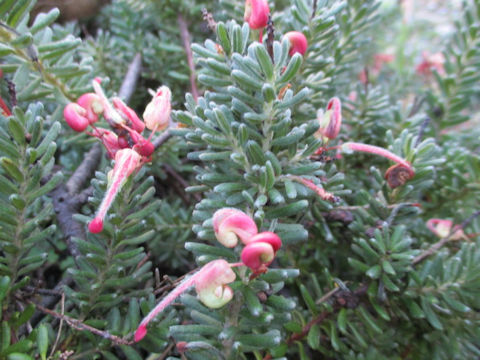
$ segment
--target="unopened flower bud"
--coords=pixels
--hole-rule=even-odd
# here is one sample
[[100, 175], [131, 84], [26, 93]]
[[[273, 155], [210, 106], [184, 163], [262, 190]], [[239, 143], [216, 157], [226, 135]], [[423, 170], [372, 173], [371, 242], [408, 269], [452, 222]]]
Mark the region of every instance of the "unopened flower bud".
[[340, 131], [342, 121], [341, 110], [341, 104], [340, 100], [336, 96], [329, 101], [327, 105], [326, 112], [324, 112], [321, 110], [317, 113], [317, 117], [321, 126], [315, 134], [316, 138], [323, 138], [325, 142], [327, 139], [334, 140], [338, 135]]
[[222, 244], [227, 247], [235, 247], [237, 244], [239, 239], [246, 244], [252, 236], [258, 233], [258, 229], [253, 219], [243, 212], [239, 210], [230, 208], [225, 208], [216, 211], [213, 217], [213, 226], [216, 238]]
[[411, 167], [404, 166], [403, 164], [396, 164], [387, 169], [385, 173], [385, 178], [390, 188], [394, 189], [395, 188], [403, 185], [415, 175], [415, 174]]
[[249, 25], [251, 29], [260, 29], [266, 27], [268, 20], [270, 12], [267, 0], [246, 0], [245, 4], [245, 8], [244, 19]]
[[74, 131], [79, 132], [83, 132], [89, 125], [89, 121], [87, 117], [87, 111], [82, 107], [76, 103], [69, 103], [64, 109], [64, 117], [67, 123]]
[[155, 95], [151, 101], [147, 106], [144, 112], [143, 117], [147, 128], [152, 131], [157, 130], [162, 130], [168, 127], [171, 111], [171, 92], [169, 88], [165, 86], [161, 86], [157, 91]]
[[98, 121], [98, 115], [104, 111], [101, 99], [94, 93], [85, 93], [77, 99], [77, 104], [84, 108], [86, 111], [86, 116], [90, 124], [92, 124]]
[[308, 42], [304, 34], [300, 32], [296, 31], [290, 31], [292, 32], [287, 32], [284, 36], [289, 39], [290, 43], [290, 46], [289, 55], [292, 56], [296, 53], [300, 53], [303, 57], [308, 47]]

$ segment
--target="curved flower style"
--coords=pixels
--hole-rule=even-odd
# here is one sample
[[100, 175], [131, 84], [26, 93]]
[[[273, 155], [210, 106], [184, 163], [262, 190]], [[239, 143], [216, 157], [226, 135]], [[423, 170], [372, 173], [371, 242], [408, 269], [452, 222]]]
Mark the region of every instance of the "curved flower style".
[[317, 118], [320, 124], [320, 127], [314, 135], [318, 138], [322, 138], [326, 141], [335, 139], [338, 135], [340, 131], [342, 121], [341, 108], [341, 102], [339, 98], [335, 97], [330, 99], [327, 105], [326, 112], [324, 112], [321, 108], [317, 114]]
[[241, 256], [242, 262], [252, 270], [256, 274], [265, 272], [267, 270], [267, 266], [272, 262], [278, 250], [282, 244], [280, 237], [274, 233], [267, 231], [268, 232], [263, 232], [256, 235], [251, 238], [248, 243], [242, 251]]
[[409, 162], [402, 158], [383, 148], [377, 146], [360, 143], [348, 142], [341, 145], [341, 149], [346, 150], [357, 151], [375, 154], [384, 157], [397, 163], [397, 165], [392, 166], [386, 171], [385, 176], [390, 187], [394, 188], [402, 185], [414, 176], [415, 172], [412, 166]]
[[118, 193], [128, 178], [142, 163], [142, 157], [135, 151], [131, 149], [122, 149], [117, 151], [115, 158], [115, 163], [112, 174], [106, 194], [98, 210], [96, 217], [89, 223], [89, 231], [92, 233], [100, 233], [103, 229], [103, 221], [106, 214]]
[[287, 32], [284, 36], [289, 39], [290, 43], [291, 47], [290, 45], [289, 55], [292, 56], [296, 53], [300, 53], [303, 57], [308, 47], [308, 42], [304, 34], [300, 32], [296, 31], [290, 31], [292, 32]]
[[183, 281], [158, 304], [155, 307], [142, 321], [135, 332], [134, 339], [137, 342], [144, 338], [147, 333], [147, 325], [152, 320], [179, 296], [190, 288], [194, 286], [201, 301], [207, 306], [214, 308], [218, 308], [226, 304], [233, 296], [233, 291], [226, 284], [233, 282], [236, 276], [232, 269], [230, 264], [223, 259], [212, 261], [203, 266], [199, 271]]
[[224, 208], [215, 212], [213, 216], [213, 226], [216, 238], [224, 246], [231, 248], [236, 246], [239, 238], [245, 244], [247, 244], [250, 238], [254, 235], [258, 233], [258, 229], [253, 219], [243, 212], [239, 210], [231, 208]]
[[267, 0], [246, 0], [245, 4], [245, 8], [244, 19], [249, 25], [251, 29], [261, 29], [267, 26], [268, 19], [270, 12]]

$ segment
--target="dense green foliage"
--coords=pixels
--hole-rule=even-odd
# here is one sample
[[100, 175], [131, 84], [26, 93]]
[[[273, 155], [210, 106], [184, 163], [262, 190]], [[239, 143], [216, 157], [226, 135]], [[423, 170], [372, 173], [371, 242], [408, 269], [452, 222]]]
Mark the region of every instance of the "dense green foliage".
[[[59, 359], [470, 359], [480, 358], [480, 150], [479, 144], [480, 0], [466, 0], [453, 12], [455, 19], [441, 36], [420, 21], [408, 19], [398, 2], [373, 0], [269, 0], [274, 28], [265, 29], [263, 43], [258, 42], [259, 32], [243, 22], [244, 1], [158, 0], [114, 0], [91, 19], [58, 25], [58, 10], [29, 19], [35, 0], [0, 0], [0, 94], [5, 106], [0, 114], [0, 360]], [[131, 62], [139, 53], [142, 65], [134, 92], [127, 103], [140, 114], [150, 100], [149, 90], [166, 84], [173, 91], [171, 137], [157, 147], [152, 161], [128, 179], [112, 207], [100, 235], [85, 231], [105, 193], [113, 161], [90, 151], [96, 142], [72, 131], [62, 118], [65, 105], [91, 89], [90, 81], [98, 75], [108, 95], [118, 93]], [[240, 209], [253, 218], [261, 231], [274, 231], [284, 243], [266, 273], [254, 277], [246, 266], [235, 267], [234, 298], [219, 310], [205, 307], [192, 291], [181, 296], [149, 325], [147, 337], [135, 344], [132, 335], [142, 319], [185, 275], [216, 258], [238, 263], [242, 247], [226, 248], [216, 240], [212, 224], [213, 213], [225, 207]], [[379, 146], [412, 164], [416, 175], [394, 188], [384, 176], [392, 161], [367, 153], [339, 151], [339, 146], [350, 141]], [[320, 124], [316, 115], [334, 95], [341, 99], [343, 121], [339, 136], [327, 143], [315, 136]], [[288, 31], [302, 31], [308, 41], [307, 53], [289, 55]], [[451, 220], [457, 226], [438, 236], [426, 226], [429, 219]], [[189, 32], [195, 75], [190, 67], [183, 23]], [[90, 156], [95, 157], [92, 171], [79, 171]], [[202, 8], [211, 15], [210, 24], [202, 18]], [[379, 62], [379, 53], [395, 55]], [[331, 197], [324, 196], [313, 187], [324, 189]]]

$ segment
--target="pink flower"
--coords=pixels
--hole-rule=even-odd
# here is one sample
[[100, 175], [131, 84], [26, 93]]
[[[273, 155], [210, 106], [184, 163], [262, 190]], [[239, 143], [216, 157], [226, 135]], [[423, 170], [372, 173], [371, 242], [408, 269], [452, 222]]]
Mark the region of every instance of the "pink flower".
[[89, 223], [89, 231], [92, 233], [100, 233], [103, 229], [103, 221], [106, 214], [118, 193], [128, 178], [142, 163], [142, 157], [135, 151], [131, 149], [121, 149], [116, 152], [115, 159], [115, 164], [111, 174], [111, 179], [109, 179], [109, 185], [105, 196], [100, 206], [94, 219]]
[[427, 228], [433, 233], [440, 238], [446, 238], [450, 233], [453, 226], [453, 222], [450, 220], [441, 219], [433, 218], [434, 219], [429, 219], [426, 224]]
[[241, 261], [252, 270], [256, 274], [264, 272], [267, 270], [267, 266], [272, 262], [278, 250], [282, 244], [280, 237], [274, 233], [266, 231], [258, 234], [249, 239], [248, 243], [241, 252]]
[[244, 19], [249, 25], [251, 29], [260, 29], [266, 27], [268, 20], [270, 12], [267, 0], [246, 0], [245, 4], [245, 8]]
[[119, 127], [126, 122], [122, 117], [113, 107], [110, 103], [105, 94], [100, 84], [99, 80], [96, 79], [92, 81], [92, 85], [103, 106], [103, 115], [106, 121], [113, 127]]
[[220, 259], [209, 262], [205, 265], [197, 272], [182, 282], [159, 303], [155, 307], [142, 321], [135, 332], [134, 339], [137, 342], [144, 338], [147, 333], [147, 325], [152, 320], [179, 296], [190, 288], [194, 286], [201, 301], [207, 306], [213, 308], [218, 308], [223, 306], [232, 299], [233, 295], [232, 289], [226, 285], [234, 281], [236, 276], [232, 269], [230, 264], [224, 260]]
[[432, 69], [434, 69], [441, 75], [445, 74], [444, 64], [445, 62], [445, 58], [443, 54], [439, 52], [432, 54], [426, 51], [422, 53], [423, 60], [416, 68], [416, 72], [421, 75], [428, 77], [432, 75]]
[[150, 131], [162, 130], [168, 127], [171, 111], [171, 92], [169, 88], [165, 86], [161, 86], [157, 91], [157, 92], [151, 101], [145, 109], [143, 116], [146, 126]]
[[64, 109], [64, 117], [67, 123], [74, 131], [79, 132], [83, 132], [90, 125], [89, 120], [87, 117], [87, 111], [82, 107], [76, 103], [69, 103]]
[[247, 244], [252, 236], [258, 233], [258, 229], [253, 219], [243, 212], [239, 210], [231, 208], [224, 208], [215, 212], [213, 216], [213, 226], [216, 238], [222, 244], [227, 247], [231, 248], [236, 246], [239, 238], [243, 243]]
[[135, 131], [139, 133], [142, 133], [145, 127], [145, 125], [142, 120], [138, 117], [134, 110], [129, 107], [118, 97], [114, 97], [112, 100], [114, 106], [120, 113], [122, 115], [127, 119], [129, 123], [127, 125]]
[[106, 149], [109, 157], [112, 159], [114, 159], [117, 152], [123, 148], [120, 145], [119, 140], [116, 134], [106, 129], [102, 128], [96, 127], [91, 135], [98, 138], [102, 143]]
[[292, 56], [296, 53], [301, 53], [299, 54], [304, 55], [308, 47], [308, 42], [304, 34], [300, 32], [296, 31], [290, 31], [292, 32], [287, 32], [284, 36], [289, 39], [290, 42], [290, 46], [289, 55]]
[[86, 111], [86, 116], [90, 124], [93, 124], [98, 121], [98, 115], [103, 112], [103, 106], [100, 98], [94, 93], [86, 93], [81, 95], [77, 101], [77, 104], [84, 108]]
[[340, 131], [342, 121], [341, 108], [341, 102], [339, 98], [335, 97], [328, 102], [327, 106], [327, 110], [325, 113], [320, 109], [317, 115], [320, 125], [320, 127], [315, 134], [317, 138], [322, 138], [326, 141], [335, 139], [338, 135]]

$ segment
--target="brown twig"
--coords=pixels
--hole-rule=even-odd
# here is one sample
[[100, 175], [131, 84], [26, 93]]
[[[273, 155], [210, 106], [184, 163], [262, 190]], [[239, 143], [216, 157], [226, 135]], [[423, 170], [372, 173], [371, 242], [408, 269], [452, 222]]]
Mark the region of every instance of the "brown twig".
[[417, 147], [420, 143], [422, 140], [426, 128], [430, 122], [430, 117], [426, 117], [424, 121], [422, 123], [419, 129], [419, 131], [415, 142], [414, 147]]
[[156, 360], [162, 360], [166, 359], [169, 354], [175, 346], [175, 343], [171, 343], [160, 355]]
[[312, 20], [315, 16], [317, 9], [317, 0], [314, 0], [313, 2], [313, 6], [312, 11], [311, 18]]
[[84, 185], [90, 178], [97, 167], [100, 161], [102, 153], [102, 149], [100, 143], [95, 143], [85, 156], [83, 161], [77, 168], [70, 178], [66, 183], [66, 189], [69, 195], [71, 196], [76, 194], [82, 189]]
[[102, 337], [111, 341], [117, 345], [131, 345], [135, 342], [121, 338], [117, 336], [113, 335], [106, 331], [100, 330], [88, 325], [77, 319], [61, 314], [30, 301], [38, 310], [44, 313], [64, 321], [72, 328], [81, 331], [87, 331], [91, 333]]
[[191, 47], [191, 40], [190, 35], [187, 24], [182, 16], [179, 12], [177, 20], [180, 29], [180, 33], [182, 41], [186, 54], [187, 58], [187, 62], [190, 70], [190, 79], [191, 93], [196, 103], [199, 95], [196, 83], [195, 65], [193, 59], [193, 53]]
[[[178, 184], [180, 185], [182, 193], [185, 193], [185, 187], [186, 189], [189, 185], [185, 179], [173, 168], [169, 165], [168, 164], [164, 164], [163, 166], [166, 172], [175, 179]], [[201, 196], [197, 193], [192, 193], [194, 194], [191, 194], [195, 199], [198, 203], [201, 199]], [[188, 198], [187, 200], [186, 198], [187, 202], [188, 204]]]
[[271, 58], [272, 62], [273, 64], [274, 62], [274, 53], [273, 49], [274, 37], [274, 33], [275, 31], [273, 22], [272, 17], [270, 14], [268, 19], [267, 26], [267, 36], [266, 45], [267, 51]]
[[454, 239], [453, 235], [457, 233], [459, 230], [463, 230], [467, 225], [477, 217], [480, 216], [480, 210], [474, 213], [465, 220], [458, 226], [454, 226], [451, 230], [449, 234], [445, 237], [441, 239], [426, 250], [414, 258], [411, 265], [416, 265], [435, 253], [440, 249], [446, 244]]
[[7, 79], [5, 79], [5, 80], [7, 84], [10, 97], [10, 102], [12, 106], [12, 108], [17, 106], [17, 102], [16, 89], [14, 82]]
[[157, 149], [172, 137], [172, 135], [167, 129], [166, 131], [152, 141], [153, 145], [154, 145], [155, 149]]
[[137, 82], [140, 75], [142, 59], [141, 54], [137, 53], [132, 61], [129, 66], [126, 74], [119, 91], [119, 97], [123, 98], [127, 102], [131, 97], [136, 88]]
[[[58, 341], [59, 343], [61, 333], [63, 326], [64, 321], [63, 318], [61, 318], [59, 327], [55, 341], [53, 345], [50, 353], [50, 357], [52, 357], [55, 352], [56, 347], [58, 346]], [[65, 295], [63, 292], [61, 299], [61, 315], [64, 316], [65, 308]]]
[[215, 20], [214, 19], [212, 14], [205, 8], [203, 8], [202, 11], [203, 19], [207, 24], [207, 26], [211, 31], [216, 32], [216, 27], [217, 25]]

